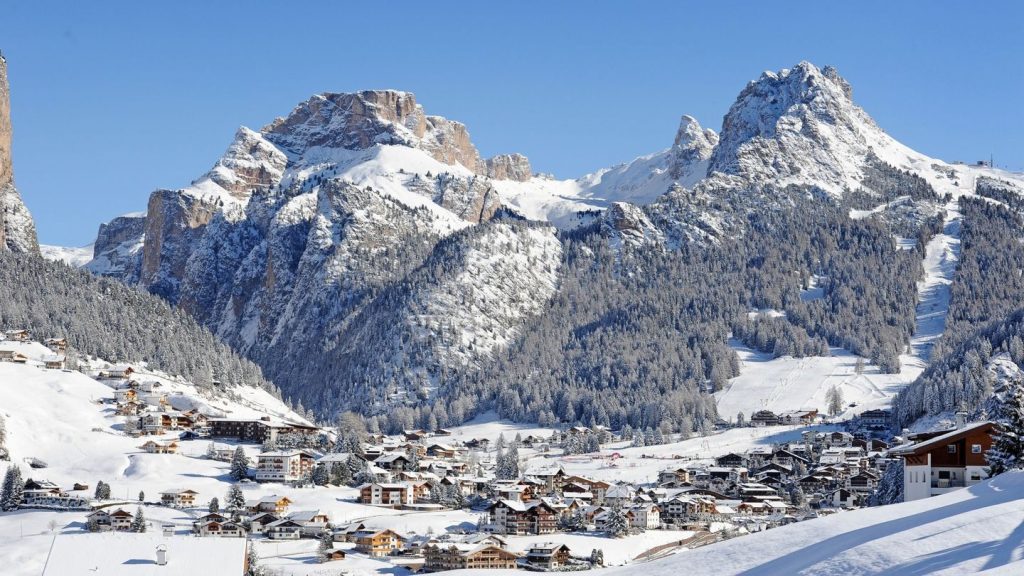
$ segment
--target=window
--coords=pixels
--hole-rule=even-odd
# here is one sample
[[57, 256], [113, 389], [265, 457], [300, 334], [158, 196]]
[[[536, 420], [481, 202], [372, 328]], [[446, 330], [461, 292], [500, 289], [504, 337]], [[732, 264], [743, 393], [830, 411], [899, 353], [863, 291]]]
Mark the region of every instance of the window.
[[972, 444], [971, 449], [972, 454], [978, 454], [982, 453], [982, 446], [979, 444]]
[[947, 449], [948, 453], [953, 454], [957, 452], [955, 443], [950, 445], [947, 445]]

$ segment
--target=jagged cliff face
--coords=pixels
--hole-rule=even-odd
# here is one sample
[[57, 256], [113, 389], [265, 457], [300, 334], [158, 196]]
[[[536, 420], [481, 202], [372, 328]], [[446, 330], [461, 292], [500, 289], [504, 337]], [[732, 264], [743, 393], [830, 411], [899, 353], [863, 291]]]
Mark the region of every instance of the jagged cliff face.
[[872, 146], [886, 147], [895, 143], [880, 130], [866, 113], [853, 103], [851, 86], [831, 66], [820, 70], [810, 63], [802, 62], [791, 69], [765, 73], [743, 90], [724, 118], [720, 141], [710, 159], [709, 171], [739, 176], [749, 181], [785, 183], [806, 183], [825, 187], [836, 192], [855, 187], [860, 179], [862, 166]]
[[12, 161], [12, 129], [10, 111], [10, 91], [7, 76], [6, 60], [0, 55], [0, 249], [6, 249], [18, 252], [39, 252], [34, 223], [15, 186]]
[[[257, 132], [243, 127], [211, 170], [184, 189], [152, 192], [145, 217], [120, 217], [101, 228], [90, 270], [142, 287], [184, 308], [229, 344], [258, 361], [270, 376], [310, 406], [380, 410], [411, 399], [434, 387], [441, 372], [480, 363], [511, 339], [528, 318], [539, 311], [553, 292], [561, 251], [553, 229], [514, 222], [495, 222], [503, 203], [463, 124], [425, 114], [411, 94], [392, 91], [316, 95]], [[529, 178], [529, 163], [523, 156], [510, 155], [496, 168], [501, 178]], [[394, 377], [397, 371], [409, 371], [400, 389], [383, 398], [367, 382]], [[446, 336], [453, 328], [481, 334], [470, 340]], [[351, 347], [356, 340], [369, 343], [364, 349]], [[391, 362], [380, 362], [386, 349]]]

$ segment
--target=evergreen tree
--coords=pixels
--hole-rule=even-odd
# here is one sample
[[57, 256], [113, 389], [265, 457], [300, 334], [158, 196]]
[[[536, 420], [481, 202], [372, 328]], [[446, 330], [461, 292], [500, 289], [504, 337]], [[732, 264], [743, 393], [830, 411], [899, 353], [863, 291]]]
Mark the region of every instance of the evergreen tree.
[[145, 533], [147, 528], [146, 523], [143, 511], [141, 507], [137, 507], [136, 513], [131, 522], [130, 529], [132, 532]]
[[111, 490], [110, 485], [102, 481], [98, 481], [95, 488], [94, 497], [99, 500], [107, 500], [111, 498]]
[[330, 552], [333, 548], [333, 537], [331, 531], [325, 530], [319, 538], [318, 551], [318, 557], [320, 562], [326, 561]]
[[363, 467], [353, 478], [353, 483], [357, 486], [374, 483], [378, 480], [369, 467], [372, 465], [368, 462], [365, 462]]
[[618, 538], [626, 536], [630, 530], [628, 517], [620, 504], [616, 503], [606, 512], [606, 516], [604, 530], [609, 537]]
[[216, 454], [215, 443], [211, 441], [208, 443], [207, 448], [204, 456], [208, 459], [216, 459]]
[[316, 465], [312, 472], [312, 476], [311, 479], [313, 484], [320, 486], [326, 486], [330, 480], [330, 474], [326, 465], [321, 463]]
[[595, 548], [592, 551], [589, 558], [590, 563], [594, 566], [604, 566], [604, 557], [602, 549]]
[[22, 504], [23, 500], [24, 483], [20, 469], [17, 465], [12, 464], [8, 468], [4, 478], [2, 489], [0, 492], [0, 510], [7, 511], [15, 510]]
[[237, 482], [242, 480], [248, 478], [250, 462], [242, 446], [238, 446], [235, 451], [232, 458], [229, 476], [230, 474], [231, 479]]
[[245, 509], [245, 498], [239, 486], [234, 484], [229, 487], [226, 499], [228, 510], [232, 512], [237, 512]]
[[337, 486], [347, 485], [351, 483], [352, 479], [352, 475], [349, 467], [346, 463], [340, 462], [333, 462], [331, 466], [331, 483]]
[[986, 461], [988, 465], [988, 475], [992, 477], [1010, 470], [1024, 468], [1024, 387], [1010, 381], [998, 397], [997, 413], [994, 418], [998, 429], [993, 443], [986, 454]]
[[255, 545], [255, 541], [248, 541], [247, 563], [248, 565], [246, 576], [267, 576], [267, 574], [260, 562], [260, 558]]
[[219, 501], [217, 497], [213, 497], [210, 501], [208, 507], [208, 511], [212, 514], [218, 513], [220, 510], [220, 506]]
[[145, 500], [145, 495], [144, 491], [141, 491], [141, 489], [138, 495], [138, 501], [140, 502], [144, 502]]

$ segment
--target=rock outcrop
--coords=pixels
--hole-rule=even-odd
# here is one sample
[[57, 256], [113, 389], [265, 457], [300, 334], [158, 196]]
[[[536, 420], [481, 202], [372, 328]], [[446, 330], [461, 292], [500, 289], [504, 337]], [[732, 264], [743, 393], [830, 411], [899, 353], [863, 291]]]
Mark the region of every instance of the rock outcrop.
[[527, 157], [521, 154], [515, 153], [513, 154], [504, 154], [495, 156], [486, 160], [486, 173], [488, 177], [500, 180], [509, 180], [521, 182], [527, 182], [532, 176], [531, 166]]
[[6, 249], [18, 252], [38, 252], [39, 248], [33, 219], [23, 202], [14, 183], [12, 159], [12, 129], [10, 113], [10, 93], [7, 75], [6, 59], [0, 54], [0, 249]]

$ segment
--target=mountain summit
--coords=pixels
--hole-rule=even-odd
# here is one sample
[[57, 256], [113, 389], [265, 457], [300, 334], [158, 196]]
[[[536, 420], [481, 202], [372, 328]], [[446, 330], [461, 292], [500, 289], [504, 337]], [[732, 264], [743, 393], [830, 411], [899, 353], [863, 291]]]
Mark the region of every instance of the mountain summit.
[[6, 59], [0, 54], [0, 249], [7, 249], [18, 252], [39, 252], [34, 223], [14, 184], [12, 160], [11, 154], [12, 134], [10, 111], [10, 93], [7, 75]]

